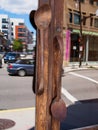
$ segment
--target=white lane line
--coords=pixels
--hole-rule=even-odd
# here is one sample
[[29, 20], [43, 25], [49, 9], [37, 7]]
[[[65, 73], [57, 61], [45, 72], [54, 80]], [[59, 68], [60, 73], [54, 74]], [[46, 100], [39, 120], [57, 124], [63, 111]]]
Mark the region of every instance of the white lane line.
[[77, 99], [70, 94], [66, 89], [62, 87], [62, 94], [73, 103], [77, 102], [80, 103], [78, 100], [79, 99]]
[[98, 84], [98, 81], [95, 80], [86, 76], [81, 75], [73, 72], [69, 72], [69, 74], [76, 76], [81, 78], [86, 79], [97, 84]]

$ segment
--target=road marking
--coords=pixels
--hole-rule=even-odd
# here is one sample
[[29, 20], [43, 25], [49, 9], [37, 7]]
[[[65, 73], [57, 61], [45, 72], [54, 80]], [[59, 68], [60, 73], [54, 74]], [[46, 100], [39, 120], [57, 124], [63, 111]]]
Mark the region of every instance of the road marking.
[[81, 103], [77, 100], [79, 99], [77, 99], [70, 94], [64, 87], [62, 87], [62, 91], [63, 95], [73, 103], [77, 103], [75, 102]]
[[[96, 125], [92, 125], [79, 128], [76, 129], [78, 130], [95, 130], [93, 129], [97, 130], [98, 126], [97, 123]], [[75, 129], [70, 129], [73, 130], [77, 130]]]
[[81, 75], [73, 72], [69, 72], [69, 74], [76, 76], [81, 78], [86, 79], [97, 84], [98, 84], [98, 81], [95, 80], [86, 76]]
[[[82, 103], [77, 100], [79, 99], [77, 99], [73, 96], [63, 87], [62, 90], [63, 95], [73, 103], [77, 102]], [[76, 76], [81, 78], [86, 79], [97, 84], [98, 84], [98, 81], [95, 80], [86, 76], [81, 75], [73, 72], [69, 72], [69, 74]]]
[[21, 108], [13, 109], [5, 110], [1, 110], [0, 113], [10, 112], [14, 112], [23, 111], [30, 110], [34, 110], [35, 108], [36, 107], [31, 107], [29, 108]]

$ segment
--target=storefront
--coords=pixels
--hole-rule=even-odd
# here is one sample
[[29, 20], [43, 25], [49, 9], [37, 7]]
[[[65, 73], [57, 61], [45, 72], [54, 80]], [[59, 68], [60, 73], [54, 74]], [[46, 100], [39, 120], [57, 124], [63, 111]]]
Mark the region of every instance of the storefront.
[[[83, 48], [84, 50], [83, 55], [83, 59], [81, 59], [85, 62], [90, 61], [98, 61], [98, 33], [92, 32], [83, 31], [83, 38], [82, 36], [83, 42]], [[79, 50], [80, 42], [79, 33], [75, 33], [79, 31], [80, 30], [72, 30], [74, 31], [71, 35], [71, 39], [70, 54], [70, 62], [77, 62], [79, 59]]]

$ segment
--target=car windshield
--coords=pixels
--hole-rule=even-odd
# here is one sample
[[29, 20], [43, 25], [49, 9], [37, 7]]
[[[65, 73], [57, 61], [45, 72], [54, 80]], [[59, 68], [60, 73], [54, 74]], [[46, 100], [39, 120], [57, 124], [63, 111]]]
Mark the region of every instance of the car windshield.
[[7, 56], [16, 56], [16, 54], [14, 53], [8, 53]]

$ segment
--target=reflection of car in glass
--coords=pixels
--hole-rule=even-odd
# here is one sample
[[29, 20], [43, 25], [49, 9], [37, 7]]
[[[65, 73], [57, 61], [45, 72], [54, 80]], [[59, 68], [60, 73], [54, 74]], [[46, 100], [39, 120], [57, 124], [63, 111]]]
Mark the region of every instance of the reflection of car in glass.
[[17, 61], [19, 58], [20, 60], [20, 54], [18, 53], [12, 52], [8, 52], [4, 57], [4, 63], [8, 63], [6, 62], [11, 63]]
[[34, 74], [34, 60], [32, 59], [22, 59], [18, 60], [14, 63], [9, 63], [7, 67], [7, 72], [8, 70], [9, 74], [14, 74], [12, 75], [18, 74], [19, 76], [32, 75]]

